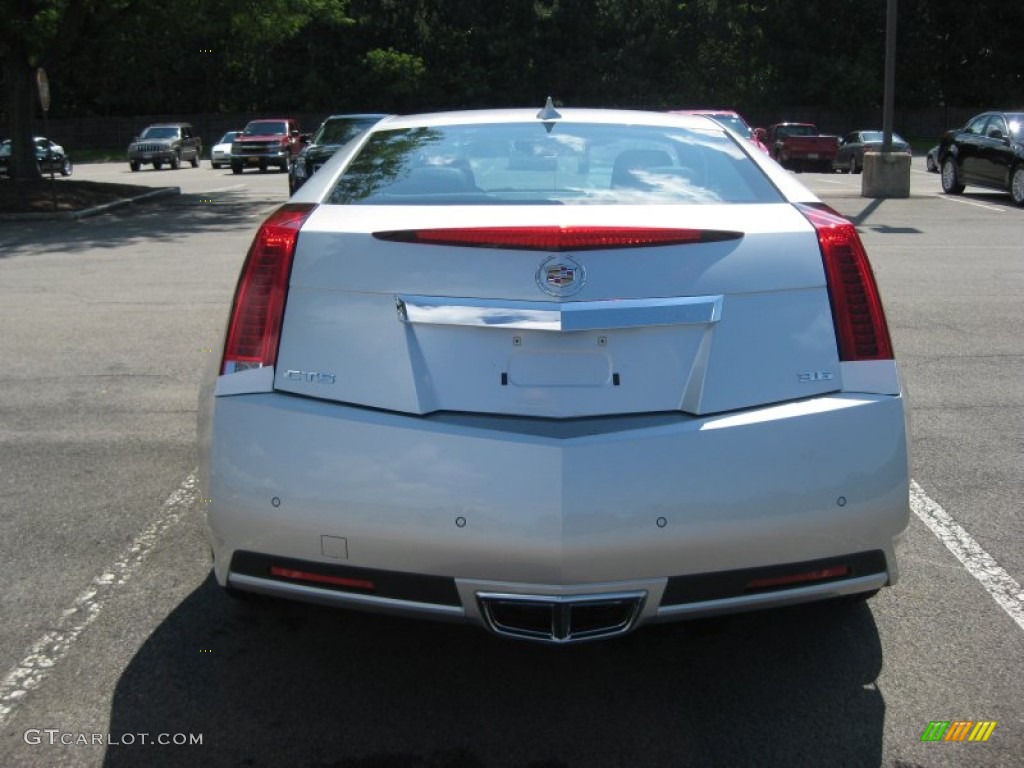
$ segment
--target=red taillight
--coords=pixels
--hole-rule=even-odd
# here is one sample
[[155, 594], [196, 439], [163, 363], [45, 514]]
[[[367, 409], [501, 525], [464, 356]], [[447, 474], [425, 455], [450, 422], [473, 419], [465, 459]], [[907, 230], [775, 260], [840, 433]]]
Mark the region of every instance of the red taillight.
[[547, 251], [571, 251], [659, 246], [711, 242], [741, 238], [742, 232], [669, 228], [594, 226], [532, 226], [528, 227], [480, 227], [425, 229], [375, 232], [374, 237], [384, 240], [403, 242], [453, 246], [498, 248]]
[[271, 575], [281, 578], [293, 580], [320, 583], [333, 586], [371, 591], [375, 589], [375, 583], [370, 580], [321, 574], [276, 566], [271, 566], [270, 571]]
[[880, 360], [893, 358], [893, 350], [877, 286], [865, 251], [853, 224], [831, 210], [801, 205], [800, 210], [815, 228], [823, 260], [837, 339], [840, 361]]
[[850, 569], [846, 566], [837, 566], [830, 568], [810, 571], [783, 576], [755, 579], [748, 582], [745, 586], [746, 591], [770, 588], [810, 582], [815, 582], [832, 579], [849, 575]]
[[244, 264], [236, 289], [225, 345], [220, 373], [228, 373], [275, 364], [281, 324], [293, 257], [300, 227], [316, 206], [311, 204], [286, 204], [270, 215], [257, 232]]

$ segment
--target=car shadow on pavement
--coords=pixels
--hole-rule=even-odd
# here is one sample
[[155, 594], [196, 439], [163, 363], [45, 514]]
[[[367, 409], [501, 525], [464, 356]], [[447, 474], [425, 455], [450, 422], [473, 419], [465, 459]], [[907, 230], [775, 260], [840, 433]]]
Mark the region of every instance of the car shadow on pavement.
[[225, 596], [210, 576], [161, 623], [125, 669], [113, 694], [110, 734], [201, 735], [202, 744], [107, 746], [104, 765], [110, 768], [144, 765], [266, 766], [335, 766], [347, 768], [479, 768], [496, 765], [541, 768], [621, 766], [880, 765], [886, 701], [874, 684], [883, 664], [880, 640], [870, 609], [864, 604], [825, 604], [645, 629], [618, 640], [563, 648], [503, 640], [468, 626], [413, 621], [275, 601], [238, 602]]
[[59, 252], [71, 253], [157, 241], [182, 241], [195, 234], [214, 232], [255, 232], [259, 224], [269, 211], [287, 201], [286, 189], [278, 199], [248, 195], [241, 191], [229, 191], [210, 194], [185, 194], [134, 203], [94, 216], [78, 220], [36, 220], [0, 221], [0, 259], [18, 255]]

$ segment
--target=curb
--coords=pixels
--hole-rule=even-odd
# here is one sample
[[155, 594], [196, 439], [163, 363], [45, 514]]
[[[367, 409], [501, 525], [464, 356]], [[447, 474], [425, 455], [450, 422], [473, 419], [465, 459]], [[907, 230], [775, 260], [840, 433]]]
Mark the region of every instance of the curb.
[[149, 192], [129, 198], [124, 198], [90, 208], [74, 211], [44, 212], [14, 213], [6, 213], [0, 214], [0, 221], [29, 221], [52, 220], [76, 220], [88, 217], [130, 204], [161, 197], [167, 197], [181, 194], [180, 187], [161, 187]]

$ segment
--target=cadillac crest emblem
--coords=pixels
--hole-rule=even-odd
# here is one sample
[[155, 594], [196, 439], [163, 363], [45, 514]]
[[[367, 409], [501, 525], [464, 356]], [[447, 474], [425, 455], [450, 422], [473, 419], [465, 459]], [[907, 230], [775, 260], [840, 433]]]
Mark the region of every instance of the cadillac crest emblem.
[[582, 288], [585, 281], [585, 271], [582, 265], [570, 257], [562, 256], [552, 256], [542, 262], [536, 273], [536, 281], [539, 288], [547, 294], [558, 297], [570, 296], [576, 293]]

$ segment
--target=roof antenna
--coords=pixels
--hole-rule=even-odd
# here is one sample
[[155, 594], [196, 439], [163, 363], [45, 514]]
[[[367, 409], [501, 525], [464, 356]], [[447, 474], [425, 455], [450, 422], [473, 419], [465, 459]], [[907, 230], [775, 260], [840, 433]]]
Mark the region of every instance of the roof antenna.
[[537, 113], [536, 118], [543, 120], [553, 120], [560, 119], [562, 116], [555, 108], [553, 104], [552, 97], [548, 96], [544, 107], [541, 111]]

